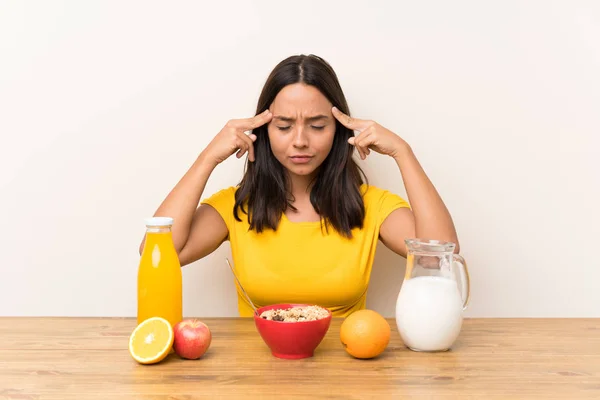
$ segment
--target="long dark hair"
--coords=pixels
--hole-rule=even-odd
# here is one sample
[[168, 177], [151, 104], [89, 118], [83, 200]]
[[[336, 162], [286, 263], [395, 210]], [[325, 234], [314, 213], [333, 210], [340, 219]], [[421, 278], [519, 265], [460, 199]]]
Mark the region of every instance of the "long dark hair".
[[[321, 217], [322, 226], [331, 226], [345, 237], [352, 238], [352, 228], [362, 228], [365, 214], [364, 202], [360, 190], [364, 174], [352, 158], [353, 147], [346, 141], [354, 135], [352, 131], [336, 121], [336, 129], [332, 147], [328, 155], [319, 168], [311, 189], [310, 200], [315, 210]], [[251, 230], [255, 230], [260, 233], [267, 228], [276, 230], [283, 213], [289, 208], [295, 210], [289, 190], [288, 173], [272, 153], [268, 136], [267, 124], [252, 131], [258, 137], [254, 143], [255, 162], [247, 162], [244, 176], [235, 194], [234, 217], [240, 222], [239, 210], [247, 214]], [[350, 115], [347, 102], [334, 70], [326, 61], [315, 55], [296, 55], [281, 61], [270, 74], [263, 88], [257, 104], [256, 114], [262, 113], [272, 104], [276, 96], [285, 86], [296, 83], [302, 83], [316, 87], [333, 105], [346, 114]]]

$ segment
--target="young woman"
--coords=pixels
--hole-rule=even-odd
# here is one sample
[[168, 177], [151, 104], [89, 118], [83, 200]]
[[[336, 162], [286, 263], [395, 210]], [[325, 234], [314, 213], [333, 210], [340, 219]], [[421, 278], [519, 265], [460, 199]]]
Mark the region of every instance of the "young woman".
[[[399, 255], [406, 256], [405, 239], [417, 237], [450, 241], [459, 244], [450, 214], [407, 143], [399, 136], [375, 122], [350, 117], [347, 103], [335, 72], [327, 62], [314, 55], [288, 57], [276, 66], [264, 85], [254, 118], [230, 120], [204, 150], [156, 211], [155, 216], [174, 217], [173, 239], [181, 264], [185, 265], [209, 255], [226, 240], [230, 241], [234, 266], [242, 284], [257, 307], [277, 303], [310, 303], [329, 308], [335, 316], [344, 316], [365, 307], [367, 289], [378, 240]], [[352, 158], [354, 148], [363, 160], [373, 151], [392, 157], [396, 162], [411, 205], [397, 195], [365, 183], [360, 169]], [[246, 170], [239, 186], [225, 188], [201, 201], [207, 180], [217, 166], [234, 153], [239, 158], [247, 154]], [[240, 316], [252, 316], [252, 310], [242, 294], [237, 293]]]

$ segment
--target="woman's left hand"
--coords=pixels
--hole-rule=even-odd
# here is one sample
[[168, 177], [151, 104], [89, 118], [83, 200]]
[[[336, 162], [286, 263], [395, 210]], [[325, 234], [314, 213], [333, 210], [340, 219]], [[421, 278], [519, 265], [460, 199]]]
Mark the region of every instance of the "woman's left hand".
[[343, 113], [334, 106], [332, 112], [335, 118], [343, 125], [351, 130], [358, 131], [358, 135], [350, 138], [348, 142], [356, 148], [361, 159], [364, 160], [370, 154], [370, 150], [374, 150], [378, 153], [390, 156], [396, 158], [405, 147], [409, 146], [406, 142], [396, 134], [373, 121], [353, 118]]

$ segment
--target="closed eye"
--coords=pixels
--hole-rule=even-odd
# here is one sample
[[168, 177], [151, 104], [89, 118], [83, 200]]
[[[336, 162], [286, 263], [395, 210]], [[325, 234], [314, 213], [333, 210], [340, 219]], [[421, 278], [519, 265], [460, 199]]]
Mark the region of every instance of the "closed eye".
[[291, 127], [292, 126], [288, 126], [280, 127], [282, 126], [277, 126], [278, 129], [282, 131], [286, 131], [290, 129]]
[[313, 129], [318, 130], [322, 130], [326, 127], [324, 126], [311, 126]]

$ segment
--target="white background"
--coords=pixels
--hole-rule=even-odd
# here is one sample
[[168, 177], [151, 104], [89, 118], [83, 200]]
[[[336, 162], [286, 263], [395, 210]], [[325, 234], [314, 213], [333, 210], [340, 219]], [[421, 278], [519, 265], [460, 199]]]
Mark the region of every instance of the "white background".
[[[202, 150], [229, 119], [251, 116], [266, 76], [279, 61], [292, 54], [313, 53], [324, 57], [336, 69], [354, 117], [373, 119], [407, 139], [452, 213], [472, 277], [472, 301], [466, 315], [474, 317], [600, 317], [599, 205], [600, 201], [600, 2], [588, 1], [320, 2], [262, 1], [179, 2], [125, 1], [0, 1], [0, 179], [2, 222], [0, 246], [0, 315], [135, 316], [138, 246], [144, 232], [143, 219], [152, 213]], [[189, 316], [237, 316], [234, 284], [223, 258], [231, 252], [226, 244], [210, 256], [184, 268], [184, 315]], [[368, 301], [369, 307], [391, 316], [404, 273], [404, 259], [379, 246]], [[400, 174], [391, 159], [373, 154], [363, 165], [372, 183], [405, 196]], [[218, 167], [208, 183], [205, 196], [240, 181], [244, 162], [233, 158]]]

